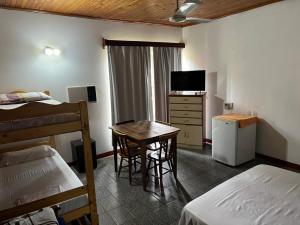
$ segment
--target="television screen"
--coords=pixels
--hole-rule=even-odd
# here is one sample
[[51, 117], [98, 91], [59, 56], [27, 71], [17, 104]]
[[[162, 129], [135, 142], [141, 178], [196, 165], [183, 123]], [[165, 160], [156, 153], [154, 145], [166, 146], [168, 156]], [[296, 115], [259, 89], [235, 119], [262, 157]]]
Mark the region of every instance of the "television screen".
[[171, 72], [171, 91], [204, 91], [205, 89], [205, 70], [200, 70], [198, 71], [177, 71]]

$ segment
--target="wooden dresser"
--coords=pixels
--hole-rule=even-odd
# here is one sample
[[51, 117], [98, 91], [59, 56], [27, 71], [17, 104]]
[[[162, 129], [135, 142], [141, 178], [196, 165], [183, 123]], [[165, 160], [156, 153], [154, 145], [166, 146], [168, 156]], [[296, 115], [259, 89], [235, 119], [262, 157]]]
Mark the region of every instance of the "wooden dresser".
[[169, 94], [169, 120], [172, 126], [179, 128], [181, 130], [178, 136], [178, 147], [190, 149], [202, 149], [203, 143], [204, 127], [205, 123], [204, 119], [205, 111], [205, 94], [195, 95], [189, 95]]

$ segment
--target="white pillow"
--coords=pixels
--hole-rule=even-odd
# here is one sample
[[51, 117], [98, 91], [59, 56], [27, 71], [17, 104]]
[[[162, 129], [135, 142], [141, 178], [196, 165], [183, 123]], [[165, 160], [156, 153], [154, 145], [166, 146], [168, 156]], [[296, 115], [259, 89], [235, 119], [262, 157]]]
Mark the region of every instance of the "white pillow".
[[43, 158], [48, 157], [54, 156], [55, 152], [50, 146], [46, 145], [39, 145], [41, 146], [37, 146], [18, 151], [12, 152], [7, 152], [0, 155], [0, 168], [18, 164]]

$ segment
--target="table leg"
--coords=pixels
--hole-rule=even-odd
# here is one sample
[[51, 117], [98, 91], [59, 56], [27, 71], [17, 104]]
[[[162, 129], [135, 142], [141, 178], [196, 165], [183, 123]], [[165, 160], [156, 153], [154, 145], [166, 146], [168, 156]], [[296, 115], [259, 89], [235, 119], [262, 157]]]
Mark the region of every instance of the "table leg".
[[147, 149], [145, 145], [143, 145], [143, 147], [142, 145], [140, 149], [141, 161], [141, 168], [142, 174], [143, 188], [145, 192], [146, 190], [147, 183], [146, 168], [146, 155]]
[[114, 158], [114, 162], [115, 172], [119, 171], [118, 170], [118, 164], [117, 149], [117, 141], [114, 135], [112, 134], [113, 150]]
[[173, 145], [175, 149], [174, 150], [174, 163], [173, 161], [174, 166], [173, 171], [175, 179], [177, 180], [177, 136], [172, 140], [174, 141], [174, 145]]

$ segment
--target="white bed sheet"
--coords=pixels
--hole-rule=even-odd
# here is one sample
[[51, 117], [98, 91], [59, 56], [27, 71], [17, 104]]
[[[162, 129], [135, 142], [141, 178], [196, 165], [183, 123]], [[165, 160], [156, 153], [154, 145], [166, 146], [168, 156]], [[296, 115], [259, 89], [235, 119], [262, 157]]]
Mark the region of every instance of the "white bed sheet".
[[[17, 108], [23, 105], [27, 104], [29, 103], [19, 103], [17, 104], [9, 104], [1, 105], [0, 103], [0, 109], [3, 109], [8, 110]], [[52, 105], [57, 105], [62, 103], [58, 101], [53, 99], [49, 99], [49, 100], [36, 101], [39, 102]]]
[[180, 220], [179, 225], [278, 225], [300, 225], [300, 174], [275, 167], [264, 165], [259, 165], [248, 170], [238, 175], [219, 185], [213, 189], [189, 203], [183, 209]]
[[54, 156], [28, 162], [3, 168], [0, 168], [0, 210], [11, 208], [19, 204], [23, 204], [27, 202], [45, 197], [82, 186], [83, 184], [58, 153], [56, 152]]

